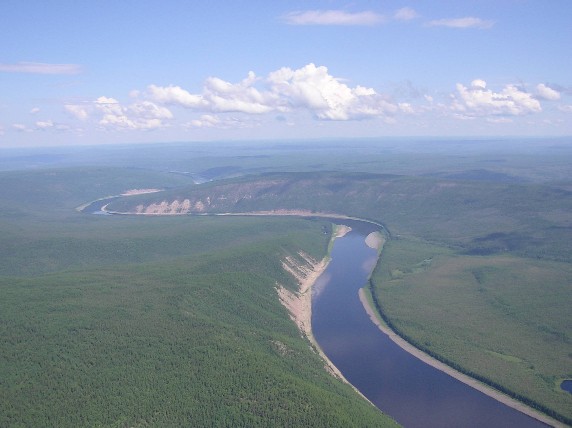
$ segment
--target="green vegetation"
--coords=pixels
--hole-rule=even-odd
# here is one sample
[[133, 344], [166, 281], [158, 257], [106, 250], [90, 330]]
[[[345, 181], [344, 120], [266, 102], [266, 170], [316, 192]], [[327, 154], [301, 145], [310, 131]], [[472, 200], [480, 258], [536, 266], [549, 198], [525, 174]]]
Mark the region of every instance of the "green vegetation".
[[[384, 224], [389, 238], [379, 265], [372, 279], [374, 295], [387, 321], [406, 338], [439, 359], [563, 421], [572, 421], [572, 397], [558, 388], [558, 380], [570, 377], [572, 364], [572, 314], [568, 308], [572, 297], [572, 183], [561, 180], [567, 169], [547, 155], [530, 164], [529, 174], [514, 168], [510, 178], [500, 163], [486, 173], [474, 167], [482, 161], [482, 155], [469, 154], [463, 161], [466, 173], [435, 172], [424, 176], [385, 174], [396, 167], [396, 159], [408, 160], [402, 168], [414, 170], [413, 164], [424, 156], [415, 153], [372, 160], [382, 174], [358, 172], [324, 172], [272, 173], [215, 182], [198, 187], [179, 188], [154, 195], [146, 195], [114, 202], [111, 209], [130, 211], [137, 205], [188, 198], [193, 202], [202, 201], [209, 212], [300, 209], [318, 212], [332, 212], [374, 220]], [[509, 164], [527, 157], [522, 154], [510, 159]], [[571, 160], [569, 152], [562, 152], [564, 158]], [[428, 166], [424, 165], [416, 170], [424, 172]], [[325, 163], [332, 159], [324, 155]]]
[[[0, 182], [0, 426], [145, 426], [186, 425], [208, 421], [213, 426], [267, 426], [271, 425], [370, 426], [391, 423], [345, 385], [330, 377], [279, 303], [274, 288], [277, 281], [291, 288], [295, 285], [280, 265], [280, 259], [301, 249], [319, 259], [326, 251], [329, 227], [322, 222], [283, 218], [90, 216], [74, 210], [85, 202], [135, 188], [166, 188], [164, 192], [117, 199], [110, 209], [129, 212], [139, 205], [186, 199], [203, 204], [204, 212], [237, 212], [280, 209], [296, 209], [344, 214], [374, 220], [386, 226], [387, 238], [381, 259], [371, 279], [373, 296], [386, 322], [406, 338], [439, 359], [572, 425], [572, 396], [559, 388], [560, 380], [572, 378], [572, 207], [572, 148], [566, 139], [545, 141], [393, 141], [317, 142], [313, 144], [264, 143], [248, 145], [155, 145], [142, 150], [125, 147], [64, 151], [45, 158], [51, 169], [17, 170], [39, 159], [30, 155], [1, 159]], [[192, 180], [218, 180], [196, 186]]]
[[[293, 290], [297, 284], [282, 268], [280, 260], [301, 250], [319, 259], [325, 254], [329, 237], [322, 232], [328, 223], [295, 219], [269, 218], [134, 218], [84, 215], [73, 210], [90, 178], [68, 171], [18, 173], [30, 183], [41, 186], [43, 194], [42, 210], [35, 213], [27, 195], [3, 187], [1, 212], [9, 212], [8, 201], [19, 208], [21, 214], [5, 216], [1, 221], [0, 296], [0, 426], [139, 426], [218, 426], [222, 427], [287, 426], [395, 426], [393, 422], [324, 370], [324, 363], [310, 347], [279, 302], [275, 288], [277, 281]], [[107, 170], [110, 181], [120, 180], [119, 171]], [[103, 193], [116, 193], [124, 189], [108, 187]], [[63, 173], [71, 183], [58, 182]], [[16, 181], [13, 173], [7, 173], [8, 179]]]
[[521, 258], [508, 255], [474, 257], [454, 254], [450, 249], [408, 240], [392, 240], [384, 247], [384, 254], [373, 276], [373, 282], [378, 304], [393, 328], [415, 345], [448, 364], [548, 413], [570, 418], [570, 397], [555, 384], [557, 380], [567, 375], [570, 365], [572, 320], [569, 310], [569, 303], [572, 299], [572, 266], [568, 263]]

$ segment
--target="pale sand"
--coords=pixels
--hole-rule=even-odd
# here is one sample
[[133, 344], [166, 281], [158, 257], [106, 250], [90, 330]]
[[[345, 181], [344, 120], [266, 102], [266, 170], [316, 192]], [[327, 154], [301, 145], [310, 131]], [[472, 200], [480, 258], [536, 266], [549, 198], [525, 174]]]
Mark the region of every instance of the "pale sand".
[[559, 422], [492, 388], [450, 367], [418, 349], [399, 336], [392, 330], [379, 320], [377, 311], [373, 308], [365, 295], [365, 291], [363, 288], [359, 290], [359, 298], [365, 310], [374, 324], [383, 332], [388, 335], [391, 340], [404, 350], [422, 361], [439, 370], [472, 387], [502, 403], [542, 422], [555, 427], [565, 427], [567, 426]]
[[[301, 332], [310, 342], [313, 348], [320, 356], [325, 364], [325, 368], [329, 373], [343, 381], [349, 385], [368, 402], [373, 405], [362, 393], [349, 382], [325, 354], [313, 336], [311, 323], [312, 313], [312, 288], [316, 281], [325, 271], [329, 263], [330, 259], [328, 255], [319, 262], [313, 259], [304, 253], [300, 252], [299, 255], [305, 260], [304, 264], [297, 263], [293, 258], [286, 258], [283, 262], [283, 268], [296, 278], [298, 282], [299, 289], [296, 293], [288, 290], [279, 284], [275, 285], [281, 303], [288, 309], [290, 317], [296, 324]], [[332, 236], [332, 241], [339, 237], [345, 236], [352, 228], [344, 225], [334, 225], [334, 230]]]
[[[318, 278], [326, 269], [330, 259], [327, 257], [309, 266], [293, 265], [291, 260], [287, 260], [283, 261], [283, 268], [291, 274], [298, 280], [299, 288], [297, 292], [290, 291], [278, 284], [276, 287], [281, 303], [288, 309], [290, 317], [295, 323], [302, 334], [311, 342], [313, 349], [317, 351], [324, 361], [326, 370], [338, 378], [348, 382], [341, 373], [325, 355], [317, 343], [313, 335], [311, 323], [312, 311], [312, 286]], [[303, 271], [308, 273], [304, 276], [299, 273]]]
[[143, 189], [132, 189], [125, 191], [124, 192], [119, 195], [121, 196], [127, 196], [144, 194], [161, 192], [164, 189], [149, 188], [145, 188]]
[[371, 233], [366, 237], [365, 242], [369, 247], [378, 251], [380, 251], [383, 246], [385, 242], [385, 240], [383, 236], [380, 232], [376, 231]]

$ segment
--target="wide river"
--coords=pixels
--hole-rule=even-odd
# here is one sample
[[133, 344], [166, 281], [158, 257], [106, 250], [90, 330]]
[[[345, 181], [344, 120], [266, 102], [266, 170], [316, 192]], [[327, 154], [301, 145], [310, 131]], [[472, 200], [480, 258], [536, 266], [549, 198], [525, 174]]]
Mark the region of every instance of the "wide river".
[[[504, 427], [546, 427], [546, 425], [503, 404], [472, 388], [423, 362], [400, 348], [373, 324], [360, 302], [358, 292], [365, 284], [376, 263], [377, 251], [370, 248], [365, 244], [365, 238], [370, 232], [378, 230], [378, 226], [361, 221], [345, 220], [335, 222], [352, 227], [351, 232], [334, 242], [329, 265], [313, 286], [312, 329], [317, 341], [327, 356], [342, 373], [348, 381], [381, 410], [406, 427], [438, 428], [455, 427], [480, 428]], [[114, 198], [92, 202], [81, 211], [86, 213], [103, 214], [102, 208]]]
[[400, 348], [373, 324], [359, 300], [358, 290], [366, 284], [368, 277], [375, 265], [377, 252], [365, 245], [365, 237], [379, 227], [364, 222], [345, 220], [342, 222], [351, 227], [352, 231], [343, 237], [335, 240], [331, 255], [331, 261], [326, 270], [316, 282], [313, 289], [312, 318], [312, 329], [317, 342], [331, 361], [357, 389], [381, 410], [406, 427], [480, 427], [545, 427], [546, 425], [516, 410], [501, 403], [423, 362]]

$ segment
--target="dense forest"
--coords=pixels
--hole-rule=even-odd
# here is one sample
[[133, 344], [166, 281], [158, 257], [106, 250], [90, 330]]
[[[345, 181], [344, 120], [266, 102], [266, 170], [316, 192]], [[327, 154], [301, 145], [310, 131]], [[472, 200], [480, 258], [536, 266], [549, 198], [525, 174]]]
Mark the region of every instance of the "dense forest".
[[[572, 378], [572, 315], [568, 307], [572, 297], [572, 181], [572, 153], [563, 142], [401, 142], [356, 141], [350, 150], [342, 141], [310, 145], [184, 146], [156, 145], [143, 151], [127, 147], [67, 152], [61, 148], [44, 157], [20, 152], [0, 159], [0, 336], [0, 426], [391, 426], [395, 423], [324, 369], [324, 362], [297, 329], [276, 294], [277, 283], [294, 291], [296, 283], [280, 263], [302, 250], [318, 260], [326, 254], [332, 226], [328, 221], [287, 217], [217, 217], [204, 214], [256, 211], [297, 211], [306, 214], [334, 213], [373, 220], [383, 224], [387, 240], [370, 284], [378, 307], [389, 324], [405, 338], [435, 357], [565, 422], [572, 418], [572, 396], [559, 388], [562, 380]], [[89, 202], [133, 189], [157, 189], [161, 192], [115, 198], [108, 206], [109, 210], [133, 214], [158, 205], [174, 215], [94, 215], [80, 212]]]
[[[278, 283], [294, 290], [298, 285], [280, 264], [286, 256], [296, 258], [300, 249], [319, 259], [327, 251], [329, 223], [292, 219], [268, 218], [161, 218], [149, 219], [85, 215], [72, 208], [82, 197], [78, 190], [91, 187], [90, 180], [108, 180], [100, 194], [115, 194], [125, 189], [118, 169], [82, 169], [1, 174], [2, 192], [0, 298], [0, 426], [218, 426], [222, 427], [285, 426], [394, 426], [394, 422], [325, 370], [323, 361], [302, 336], [279, 301], [275, 288]], [[147, 172], [141, 181], [170, 182], [172, 177]], [[22, 186], [33, 185], [38, 198], [28, 192], [17, 192], [17, 182]]]

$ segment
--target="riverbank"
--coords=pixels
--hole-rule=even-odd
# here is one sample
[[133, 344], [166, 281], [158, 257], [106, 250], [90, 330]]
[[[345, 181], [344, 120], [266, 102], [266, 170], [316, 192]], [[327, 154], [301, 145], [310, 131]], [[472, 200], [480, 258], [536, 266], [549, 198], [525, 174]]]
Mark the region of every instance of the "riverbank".
[[[276, 288], [280, 301], [288, 310], [290, 317], [295, 323], [302, 334], [311, 342], [313, 349], [315, 349], [324, 361], [326, 370], [336, 377], [351, 385], [345, 378], [335, 365], [329, 360], [318, 344], [313, 335], [311, 323], [312, 313], [312, 288], [320, 276], [325, 272], [330, 260], [329, 253], [319, 262], [300, 252], [299, 256], [304, 260], [304, 263], [296, 263], [293, 258], [287, 258], [282, 262], [283, 268], [293, 276], [298, 281], [298, 292], [293, 292], [278, 284]], [[345, 236], [352, 229], [345, 225], [334, 225], [332, 236], [330, 243], [330, 249], [334, 239]]]
[[535, 419], [554, 427], [563, 428], [567, 426], [539, 412], [512, 398], [462, 373], [439, 361], [415, 347], [398, 335], [392, 330], [381, 320], [368, 295], [369, 291], [363, 288], [359, 290], [359, 298], [365, 310], [372, 322], [396, 344], [405, 351], [427, 364], [447, 374], [465, 384], [510, 407]]
[[[325, 259], [318, 263], [310, 262], [311, 269], [300, 268], [293, 271], [306, 269], [303, 279], [299, 279], [299, 292], [291, 292], [277, 284], [277, 290], [283, 305], [288, 308], [290, 315], [300, 330], [310, 341], [315, 349], [321, 356], [326, 365], [328, 371], [343, 380], [347, 382], [345, 378], [326, 356], [316, 342], [313, 335], [311, 326], [312, 308], [311, 300], [312, 288], [318, 277], [325, 271], [329, 260]], [[540, 421], [556, 427], [566, 426], [489, 387], [465, 375], [438, 361], [414, 347], [396, 334], [382, 325], [377, 318], [377, 313], [363, 297], [364, 292], [360, 291], [360, 299], [367, 313], [374, 322], [390, 339], [407, 352], [433, 367], [482, 392], [500, 402]], [[319, 213], [301, 210], [273, 210], [248, 213], [227, 213], [214, 215], [223, 215], [277, 216], [326, 217], [342, 219], [356, 219], [351, 217], [326, 213]], [[366, 242], [371, 248], [379, 249], [384, 243], [371, 233]]]

